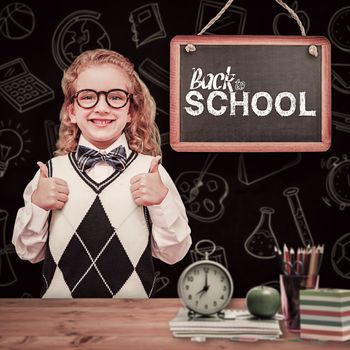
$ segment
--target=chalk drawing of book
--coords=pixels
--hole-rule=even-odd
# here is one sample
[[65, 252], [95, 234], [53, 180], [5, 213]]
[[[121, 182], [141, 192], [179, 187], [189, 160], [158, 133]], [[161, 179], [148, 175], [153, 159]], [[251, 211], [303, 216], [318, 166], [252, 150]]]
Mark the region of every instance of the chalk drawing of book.
[[333, 88], [341, 93], [346, 94], [350, 94], [350, 64], [332, 64], [332, 86]]
[[169, 145], [170, 139], [170, 133], [168, 132], [164, 132], [166, 133], [163, 133], [160, 135], [161, 139], [161, 146]]
[[6, 225], [8, 217], [8, 212], [4, 210], [0, 209], [0, 233], [2, 237], [2, 245], [0, 248], [0, 287], [9, 286], [17, 281], [17, 277], [12, 266], [11, 262], [9, 258], [9, 254], [15, 253], [14, 247], [12, 244], [6, 245]]
[[[221, 246], [217, 245], [212, 241], [207, 239], [203, 239], [205, 240], [202, 240], [198, 249], [199, 253], [195, 249], [191, 249], [190, 252], [192, 262], [195, 262], [203, 259], [205, 255], [206, 251], [209, 254], [208, 259], [219, 263], [228, 268], [227, 260], [226, 255], [225, 248]], [[204, 246], [203, 243], [207, 243]]]
[[157, 106], [156, 109], [156, 118], [169, 118], [169, 112], [166, 112], [166, 111], [162, 109]]
[[166, 33], [161, 17], [158, 5], [157, 3], [150, 3], [143, 6], [139, 7], [135, 9], [130, 13], [129, 20], [132, 23], [131, 30], [133, 34], [132, 39], [135, 43], [137, 48], [158, 39], [164, 38], [166, 37]]
[[156, 85], [167, 91], [169, 90], [169, 72], [164, 69], [157, 64], [152, 60], [150, 58], [146, 58], [140, 65], [138, 68], [140, 74]]
[[334, 111], [332, 113], [332, 125], [334, 125], [337, 130], [344, 132], [350, 133], [350, 114], [343, 113]]
[[18, 58], [0, 66], [0, 95], [8, 101], [18, 112], [22, 113], [34, 108], [48, 101], [53, 99], [55, 95], [53, 90], [29, 71], [25, 63], [22, 58]]
[[301, 162], [301, 153], [279, 153], [257, 154], [246, 154], [240, 154], [239, 158], [238, 171], [238, 180], [242, 183], [248, 186], [258, 182], [296, 165]]
[[208, 155], [201, 171], [187, 171], [180, 174], [175, 181], [177, 187], [184, 203], [188, 215], [202, 222], [213, 222], [218, 220], [223, 216], [225, 209], [223, 202], [229, 191], [229, 187], [227, 181], [219, 175], [209, 172], [209, 169], [218, 155], [217, 153]]
[[[224, 13], [204, 34], [243, 34], [246, 20], [247, 12], [244, 8], [236, 7], [238, 6], [231, 5]], [[224, 3], [210, 0], [202, 0], [199, 7], [196, 24], [196, 33], [200, 32], [203, 27], [222, 9]]]

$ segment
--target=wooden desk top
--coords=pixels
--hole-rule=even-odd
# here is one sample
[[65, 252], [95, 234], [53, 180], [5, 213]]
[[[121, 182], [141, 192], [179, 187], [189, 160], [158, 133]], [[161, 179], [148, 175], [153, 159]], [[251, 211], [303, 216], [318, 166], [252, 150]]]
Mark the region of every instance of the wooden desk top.
[[[192, 342], [188, 339], [179, 339], [173, 338], [168, 325], [169, 320], [173, 318], [181, 305], [178, 299], [121, 300], [113, 299], [0, 299], [0, 349], [74, 349], [78, 348], [95, 349], [131, 350], [136, 349], [146, 350], [171, 349], [177, 350], [206, 349], [245, 349], [257, 347], [261, 349], [277, 350], [292, 349], [349, 349], [349, 342], [323, 342], [300, 340], [297, 335], [290, 334], [283, 331], [284, 337], [277, 341], [261, 341], [254, 343], [232, 342], [228, 340], [222, 340], [210, 339], [203, 343]], [[236, 299], [231, 303], [230, 308], [242, 308], [244, 304], [244, 299]]]

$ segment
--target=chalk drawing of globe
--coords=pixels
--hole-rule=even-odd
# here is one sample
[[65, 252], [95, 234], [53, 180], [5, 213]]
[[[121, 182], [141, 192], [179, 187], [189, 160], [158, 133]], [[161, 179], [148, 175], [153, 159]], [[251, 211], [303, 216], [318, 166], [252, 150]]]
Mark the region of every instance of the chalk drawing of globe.
[[346, 279], [350, 279], [350, 233], [347, 233], [338, 239], [333, 246], [331, 254], [331, 259], [332, 265], [337, 274]]
[[100, 13], [87, 10], [81, 10], [72, 13], [63, 20], [57, 27], [53, 36], [52, 45], [52, 51], [56, 62], [62, 70], [66, 69], [74, 60], [78, 55], [85, 51], [100, 48], [111, 49], [111, 44], [110, 39], [105, 29], [98, 21], [100, 17]]

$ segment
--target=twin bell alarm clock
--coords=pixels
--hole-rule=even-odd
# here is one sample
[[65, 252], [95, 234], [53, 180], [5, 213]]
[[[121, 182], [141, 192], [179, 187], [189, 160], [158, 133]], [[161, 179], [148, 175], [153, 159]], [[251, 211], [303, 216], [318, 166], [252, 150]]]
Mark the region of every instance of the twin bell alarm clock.
[[[209, 260], [209, 256], [214, 253], [216, 246], [211, 240], [200, 240], [195, 246], [195, 251], [204, 258], [191, 264], [181, 274], [178, 281], [178, 294], [181, 301], [186, 308], [189, 309], [189, 318], [214, 315], [222, 316], [224, 310], [231, 301], [234, 287], [232, 278], [228, 270], [221, 264], [215, 261]], [[212, 250], [203, 252], [197, 247], [204, 242], [208, 242], [213, 245]]]

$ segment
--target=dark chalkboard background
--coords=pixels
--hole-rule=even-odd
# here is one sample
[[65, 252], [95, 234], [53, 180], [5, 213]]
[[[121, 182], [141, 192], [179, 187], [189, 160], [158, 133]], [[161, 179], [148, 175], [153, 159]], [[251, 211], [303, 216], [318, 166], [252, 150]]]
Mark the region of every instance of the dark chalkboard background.
[[[349, 85], [345, 83], [349, 76], [350, 51], [345, 24], [338, 26], [334, 14], [341, 9], [349, 13], [348, 0], [337, 0], [324, 2], [298, 1], [298, 13], [304, 20], [308, 35], [321, 35], [330, 38], [332, 43], [332, 61], [334, 72], [332, 104], [333, 115], [332, 146], [326, 153], [281, 154], [197, 153], [177, 153], [169, 147], [169, 44], [172, 36], [196, 34], [219, 10], [226, 1], [172, 1], [160, 0], [154, 3], [150, 16], [134, 16], [134, 21], [139, 21], [137, 40], [132, 40], [133, 34], [129, 17], [142, 6], [152, 3], [134, 0], [119, 2], [74, 1], [42, 2], [25, 0], [25, 4], [31, 9], [34, 20], [22, 18], [27, 31], [11, 25], [8, 32], [4, 26], [4, 9], [11, 1], [2, 1], [0, 5], [0, 66], [21, 57], [30, 72], [48, 87], [40, 101], [23, 112], [0, 95], [0, 144], [9, 143], [13, 153], [23, 140], [18, 156], [9, 161], [7, 169], [0, 179], [0, 253], [0, 296], [5, 297], [38, 297], [41, 285], [41, 263], [33, 265], [18, 258], [10, 244], [16, 212], [23, 202], [23, 190], [37, 169], [36, 161], [46, 161], [51, 157], [62, 99], [60, 84], [64, 64], [85, 48], [89, 48], [99, 42], [131, 58], [136, 68], [156, 99], [158, 108], [157, 121], [163, 137], [163, 164], [172, 176], [185, 200], [189, 194], [189, 185], [200, 175], [206, 184], [197, 200], [186, 203], [194, 244], [202, 239], [210, 239], [217, 245], [216, 258], [228, 266], [235, 284], [234, 296], [243, 297], [249, 288], [261, 283], [277, 284], [279, 269], [274, 259], [256, 258], [245, 249], [245, 243], [257, 227], [261, 215], [260, 207], [272, 207], [275, 212], [271, 216], [271, 227], [280, 247], [284, 244], [296, 247], [303, 244], [287, 200], [283, 193], [289, 187], [299, 188], [298, 197], [315, 244], [324, 243], [326, 248], [321, 273], [321, 287], [349, 287], [350, 264], [339, 255], [340, 248], [350, 241], [349, 201], [350, 189], [346, 181], [349, 170], [344, 155], [350, 156], [350, 132]], [[210, 34], [299, 35], [299, 29], [275, 1], [260, 1], [236, 0], [227, 15], [209, 30]], [[171, 267], [156, 260], [158, 274], [157, 297], [175, 297], [177, 279], [181, 272], [196, 256], [190, 253], [181, 261]], [[336, 171], [342, 181], [330, 181]], [[230, 17], [240, 15], [240, 22]], [[11, 130], [4, 137], [4, 130]], [[291, 6], [294, 1], [285, 1]]]
[[[199, 116], [190, 116], [184, 108], [180, 108], [181, 114], [181, 141], [186, 142], [267, 142], [321, 142], [321, 56], [322, 48], [318, 46], [319, 54], [317, 58], [307, 53], [308, 46], [252, 45], [199, 45], [195, 47], [197, 52], [189, 53], [185, 52], [185, 45], [181, 45], [180, 53], [181, 61], [181, 106], [190, 106], [185, 99], [186, 95], [190, 90], [193, 68], [201, 68], [204, 76], [208, 73], [216, 74], [221, 72], [225, 73], [228, 66], [231, 66], [231, 73], [236, 74], [235, 78], [246, 83], [245, 89], [241, 91], [235, 91], [237, 101], [242, 101], [242, 92], [249, 92], [248, 103], [248, 115], [243, 117], [243, 106], [236, 106], [236, 116], [230, 115], [230, 99], [228, 89], [219, 89], [227, 95], [227, 100], [221, 102], [219, 97], [214, 100], [214, 105], [217, 110], [222, 106], [227, 106], [226, 112], [220, 116], [213, 116], [207, 112], [206, 100], [208, 96], [214, 89], [207, 90], [197, 89], [203, 96], [204, 112]], [[268, 92], [273, 99], [273, 105], [276, 96], [281, 92], [291, 92], [296, 99], [296, 109], [292, 116], [282, 117], [276, 112], [274, 107], [268, 116], [258, 116], [252, 111], [251, 102], [254, 94], [261, 91]], [[302, 90], [306, 92], [306, 110], [316, 110], [316, 117], [299, 117], [299, 94]], [[289, 99], [283, 98], [281, 105], [282, 110], [288, 110], [290, 106]], [[263, 111], [266, 107], [266, 100], [262, 97], [257, 107]]]

